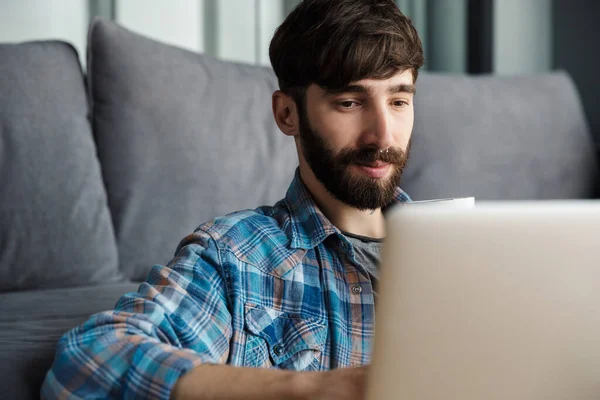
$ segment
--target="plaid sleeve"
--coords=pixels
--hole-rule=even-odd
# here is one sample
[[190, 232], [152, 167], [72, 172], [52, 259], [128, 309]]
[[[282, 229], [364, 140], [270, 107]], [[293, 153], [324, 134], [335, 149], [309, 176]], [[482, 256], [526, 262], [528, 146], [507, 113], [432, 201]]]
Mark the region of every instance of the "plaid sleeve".
[[231, 316], [228, 310], [224, 283], [220, 270], [219, 253], [215, 242], [202, 232], [197, 232], [183, 241], [175, 257], [166, 267], [154, 266], [145, 283], [140, 285], [138, 292], [125, 295], [118, 302], [114, 311], [96, 314], [83, 324], [64, 335], [59, 342], [54, 363], [47, 375], [41, 393], [43, 398], [147, 398], [168, 399], [175, 383], [182, 374], [202, 363], [225, 363], [228, 357], [230, 340], [232, 335]]

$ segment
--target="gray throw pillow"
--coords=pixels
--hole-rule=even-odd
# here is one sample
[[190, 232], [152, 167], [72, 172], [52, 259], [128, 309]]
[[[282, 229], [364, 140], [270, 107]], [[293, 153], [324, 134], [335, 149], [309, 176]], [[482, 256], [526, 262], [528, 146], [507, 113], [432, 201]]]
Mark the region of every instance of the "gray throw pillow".
[[89, 36], [88, 55], [89, 96], [93, 107], [93, 125], [117, 237], [121, 269], [130, 279], [143, 280], [153, 264], [167, 262], [172, 256], [178, 242], [203, 222], [230, 212], [272, 203], [284, 197], [298, 161], [293, 140], [279, 132], [273, 120], [271, 109], [271, 94], [277, 87], [275, 75], [269, 68], [227, 63], [150, 40], [103, 19], [96, 19], [92, 24]]
[[65, 287], [119, 280], [117, 250], [105, 193], [88, 117], [88, 108], [83, 76], [76, 52], [69, 44], [58, 42], [33, 42], [20, 44], [0, 44], [0, 292], [15, 290]]

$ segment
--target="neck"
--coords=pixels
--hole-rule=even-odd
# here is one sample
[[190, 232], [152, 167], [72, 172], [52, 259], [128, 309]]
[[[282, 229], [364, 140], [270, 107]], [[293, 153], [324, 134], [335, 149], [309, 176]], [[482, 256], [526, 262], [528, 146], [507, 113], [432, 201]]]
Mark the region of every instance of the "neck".
[[300, 162], [300, 175], [305, 185], [319, 208], [332, 224], [342, 231], [362, 236], [381, 239], [385, 237], [385, 226], [384, 219], [381, 209], [361, 211], [342, 202], [331, 195], [316, 177], [308, 165], [304, 162]]

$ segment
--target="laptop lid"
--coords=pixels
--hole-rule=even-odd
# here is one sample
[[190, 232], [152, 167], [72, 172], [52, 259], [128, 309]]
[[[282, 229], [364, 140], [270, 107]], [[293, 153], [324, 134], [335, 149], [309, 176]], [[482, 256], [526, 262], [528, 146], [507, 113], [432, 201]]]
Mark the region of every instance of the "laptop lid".
[[374, 351], [369, 380], [368, 399], [439, 400], [457, 399], [466, 400], [543, 400], [600, 399], [600, 203], [589, 201], [546, 202], [480, 203], [473, 209], [438, 207], [399, 207], [388, 214], [388, 228], [382, 263], [381, 296], [377, 307]]

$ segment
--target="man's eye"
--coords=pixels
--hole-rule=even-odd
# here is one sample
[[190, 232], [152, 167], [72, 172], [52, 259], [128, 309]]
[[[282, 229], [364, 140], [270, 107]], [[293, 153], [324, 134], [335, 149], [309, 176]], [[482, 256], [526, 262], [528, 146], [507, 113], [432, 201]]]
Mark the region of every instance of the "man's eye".
[[358, 106], [358, 103], [354, 101], [342, 101], [337, 104], [343, 108], [350, 109], [354, 108]]
[[403, 107], [409, 104], [405, 101], [401, 100], [396, 100], [393, 102], [394, 106], [399, 107]]

